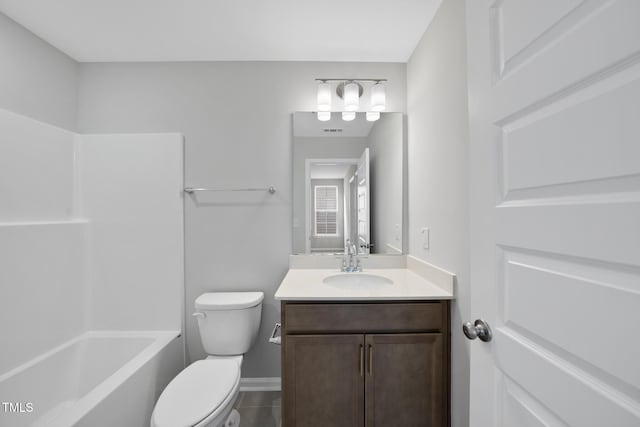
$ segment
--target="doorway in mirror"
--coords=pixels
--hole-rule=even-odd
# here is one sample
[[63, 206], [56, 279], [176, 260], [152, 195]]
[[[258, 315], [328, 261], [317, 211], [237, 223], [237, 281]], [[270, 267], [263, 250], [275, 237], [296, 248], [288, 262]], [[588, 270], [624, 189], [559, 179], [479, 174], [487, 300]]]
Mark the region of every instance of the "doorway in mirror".
[[403, 117], [401, 113], [382, 113], [380, 120], [373, 122], [366, 121], [364, 113], [358, 113], [355, 120], [346, 123], [337, 117], [329, 122], [319, 122], [315, 113], [299, 112], [294, 114], [293, 174], [293, 254], [343, 254], [347, 238], [356, 244], [359, 254], [403, 254], [403, 218], [405, 210], [404, 171], [404, 155]]

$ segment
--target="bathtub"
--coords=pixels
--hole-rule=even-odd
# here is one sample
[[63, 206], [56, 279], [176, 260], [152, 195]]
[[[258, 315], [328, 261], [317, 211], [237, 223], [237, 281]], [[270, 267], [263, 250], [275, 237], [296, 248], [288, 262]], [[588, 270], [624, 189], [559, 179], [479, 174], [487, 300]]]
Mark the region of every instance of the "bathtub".
[[183, 339], [178, 332], [155, 331], [149, 332], [118, 332], [90, 331], [0, 376], [0, 427], [63, 427], [76, 426], [99, 427], [103, 426], [148, 427], [152, 409], [159, 394], [168, 383], [184, 366]]

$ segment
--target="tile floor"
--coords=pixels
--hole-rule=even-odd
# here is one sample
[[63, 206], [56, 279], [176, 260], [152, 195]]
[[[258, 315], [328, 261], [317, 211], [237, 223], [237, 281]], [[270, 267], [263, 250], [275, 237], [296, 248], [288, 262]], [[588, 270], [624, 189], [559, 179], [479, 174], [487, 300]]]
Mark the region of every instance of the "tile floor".
[[264, 392], [240, 392], [233, 407], [240, 413], [241, 418], [240, 423], [240, 427], [279, 427], [281, 420], [281, 396], [279, 391], [268, 391]]

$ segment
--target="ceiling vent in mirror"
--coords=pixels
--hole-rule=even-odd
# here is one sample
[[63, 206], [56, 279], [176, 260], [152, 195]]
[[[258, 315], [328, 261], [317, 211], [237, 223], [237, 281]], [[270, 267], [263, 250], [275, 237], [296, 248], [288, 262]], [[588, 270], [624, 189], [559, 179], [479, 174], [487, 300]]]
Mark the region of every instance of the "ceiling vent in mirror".
[[339, 98], [343, 100], [343, 106], [337, 111], [342, 111], [342, 119], [349, 122], [355, 118], [355, 112], [360, 109], [360, 99], [364, 92], [363, 84], [370, 84], [370, 102], [368, 108], [366, 108], [366, 119], [369, 121], [377, 121], [380, 117], [379, 112], [386, 110], [386, 90], [385, 83], [388, 79], [353, 79], [349, 78], [335, 79], [328, 79], [318, 78], [317, 101], [317, 118], [321, 121], [328, 121], [331, 119], [332, 101], [332, 83], [336, 84], [335, 92]]

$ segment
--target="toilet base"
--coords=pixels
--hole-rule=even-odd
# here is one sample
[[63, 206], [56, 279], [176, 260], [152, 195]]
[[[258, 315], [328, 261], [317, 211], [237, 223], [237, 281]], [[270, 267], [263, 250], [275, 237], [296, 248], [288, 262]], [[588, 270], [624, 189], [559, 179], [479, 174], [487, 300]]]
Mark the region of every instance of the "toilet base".
[[[240, 415], [237, 410], [233, 409], [233, 404], [235, 403], [238, 393], [236, 392], [234, 397], [230, 402], [229, 407], [222, 412], [217, 415], [214, 419], [204, 421], [194, 427], [240, 427]], [[232, 421], [235, 424], [227, 424]], [[237, 414], [237, 417], [233, 414]]]
[[224, 424], [224, 427], [239, 427], [241, 418], [239, 413], [236, 409], [232, 409], [232, 410]]

